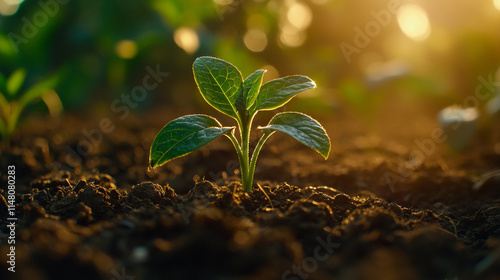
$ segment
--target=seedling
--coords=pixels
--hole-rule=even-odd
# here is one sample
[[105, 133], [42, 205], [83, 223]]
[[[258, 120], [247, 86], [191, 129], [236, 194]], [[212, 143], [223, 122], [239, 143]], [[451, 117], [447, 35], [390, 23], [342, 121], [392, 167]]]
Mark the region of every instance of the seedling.
[[193, 64], [194, 77], [200, 91], [206, 102], [219, 111], [235, 119], [239, 130], [239, 140], [234, 136], [235, 126], [225, 128], [213, 117], [201, 114], [187, 115], [173, 120], [164, 126], [153, 141], [150, 152], [150, 169], [160, 166], [167, 162], [196, 150], [222, 135], [228, 137], [235, 147], [239, 160], [243, 186], [244, 190], [251, 190], [257, 159], [262, 147], [266, 141], [276, 130], [288, 135], [318, 152], [327, 160], [330, 150], [330, 139], [321, 124], [309, 116], [299, 112], [286, 112], [275, 115], [267, 126], [257, 128], [264, 132], [250, 156], [249, 142], [253, 119], [257, 112], [276, 109], [284, 105], [297, 94], [305, 90], [317, 87], [309, 77], [299, 75], [289, 76], [270, 81], [262, 85], [263, 76], [266, 70], [258, 70], [243, 80], [241, 73], [235, 66], [221, 59], [210, 57], [198, 57]]
[[21, 114], [28, 105], [37, 101], [37, 99], [42, 98], [46, 104], [50, 112], [53, 114], [57, 113], [62, 110], [62, 103], [53, 89], [58, 78], [54, 77], [42, 81], [34, 85], [24, 92], [22, 95], [18, 96], [21, 89], [25, 81], [27, 72], [23, 69], [18, 69], [11, 74], [7, 80], [0, 72], [0, 108], [1, 112], [0, 117], [0, 132], [3, 144], [8, 146], [8, 141], [14, 131], [17, 129], [19, 120]]

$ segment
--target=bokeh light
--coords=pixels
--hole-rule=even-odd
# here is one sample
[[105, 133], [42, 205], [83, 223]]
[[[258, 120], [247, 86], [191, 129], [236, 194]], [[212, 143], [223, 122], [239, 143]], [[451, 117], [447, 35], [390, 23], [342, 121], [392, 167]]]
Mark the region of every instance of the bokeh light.
[[[417, 98], [441, 96], [439, 102], [473, 92], [476, 86], [475, 75], [494, 72], [499, 66], [497, 26], [500, 10], [500, 0], [478, 2], [460, 1], [451, 6], [431, 1], [376, 1], [364, 0], [360, 2], [321, 0], [222, 0], [202, 1], [174, 0], [132, 1], [136, 4], [113, 7], [84, 1], [52, 1], [44, 0], [39, 3], [60, 3], [50, 14], [36, 1], [0, 0], [0, 10], [4, 15], [9, 7], [11, 16], [1, 16], [0, 53], [4, 75], [8, 74], [21, 65], [32, 70], [32, 80], [66, 68], [75, 69], [58, 89], [64, 108], [79, 107], [92, 101], [85, 93], [100, 88], [112, 94], [125, 87], [133, 87], [142, 65], [153, 65], [162, 62], [162, 71], [173, 71], [169, 66], [185, 70], [185, 80], [175, 83], [161, 83], [161, 90], [190, 87], [189, 66], [197, 56], [208, 55], [219, 57], [238, 65], [245, 75], [256, 69], [270, 66], [264, 79], [283, 76], [306, 72], [323, 88], [333, 89], [324, 95], [336, 96], [346, 88], [348, 93], [357, 92], [364, 103], [368, 93], [387, 86], [383, 94], [378, 94], [382, 105], [386, 95], [393, 91], [407, 92]], [[178, 101], [174, 96], [153, 97], [162, 98], [174, 104], [178, 102], [193, 103], [199, 100]], [[106, 15], [100, 22], [92, 19], [92, 14]], [[65, 51], [53, 52], [63, 45]], [[376, 112], [378, 105], [370, 104]], [[31, 67], [31, 63], [44, 66]], [[78, 86], [71, 85], [78, 79]], [[118, 58], [108, 60], [103, 57]]]
[[430, 34], [431, 30], [430, 23], [427, 14], [425, 10], [419, 6], [414, 4], [406, 4], [398, 10], [397, 17], [399, 25], [404, 34], [410, 38], [417, 41], [425, 40]]
[[194, 53], [199, 47], [199, 39], [197, 34], [192, 28], [184, 27], [180, 27], [175, 31], [174, 35], [174, 39], [175, 43], [187, 53], [190, 54]]
[[500, 11], [500, 0], [493, 0], [494, 7], [498, 10]]
[[281, 13], [280, 30], [279, 41], [280, 45], [287, 47], [299, 47], [305, 42], [306, 38], [306, 30], [310, 25], [312, 21], [313, 15], [310, 7], [305, 4], [298, 1], [293, 0], [285, 1], [285, 4]]
[[0, 0], [0, 15], [7, 16], [12, 15], [16, 13], [20, 5], [24, 0]]
[[267, 36], [265, 32], [259, 29], [249, 29], [244, 36], [244, 43], [246, 47], [250, 50], [254, 52], [259, 52], [263, 51], [266, 47], [268, 42], [267, 40]]
[[288, 7], [287, 17], [288, 21], [295, 27], [300, 30], [303, 30], [307, 28], [310, 24], [312, 20], [312, 13], [309, 7], [306, 5], [299, 2], [295, 2]]
[[280, 42], [284, 44], [285, 46], [290, 47], [298, 47], [302, 45], [305, 42], [306, 36], [305, 32], [302, 31], [297, 29], [292, 26], [288, 25], [287, 25], [280, 29]]
[[117, 55], [122, 58], [126, 59], [130, 59], [136, 56], [138, 49], [137, 45], [134, 41], [130, 40], [121, 40], [116, 44], [115, 49]]

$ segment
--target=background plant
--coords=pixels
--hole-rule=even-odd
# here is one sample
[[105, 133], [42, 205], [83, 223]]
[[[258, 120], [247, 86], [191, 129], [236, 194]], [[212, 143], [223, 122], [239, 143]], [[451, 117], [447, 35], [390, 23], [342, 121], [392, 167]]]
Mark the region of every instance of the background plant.
[[264, 132], [250, 157], [249, 142], [253, 119], [258, 111], [272, 110], [281, 107], [297, 94], [305, 90], [316, 87], [315, 83], [308, 77], [299, 75], [290, 76], [270, 81], [262, 85], [262, 81], [265, 70], [257, 70], [244, 80], [239, 70], [231, 64], [223, 60], [211, 57], [201, 57], [196, 59], [193, 65], [194, 78], [203, 97], [209, 104], [222, 113], [235, 119], [238, 125], [240, 140], [236, 138], [234, 134], [235, 127], [224, 127], [213, 117], [199, 114], [183, 116], [168, 123], [158, 134], [152, 144], [150, 152], [150, 168], [154, 168], [176, 158], [187, 154], [207, 144], [221, 135], [227, 136], [233, 144], [236, 150], [240, 164], [243, 188], [247, 190], [251, 190], [257, 158], [264, 143], [276, 130], [288, 135], [318, 152], [326, 159], [330, 151], [330, 139], [321, 124], [307, 115], [296, 112], [286, 112], [275, 115], [267, 126], [258, 128]]
[[4, 75], [0, 73], [0, 108], [1, 112], [0, 117], [0, 132], [2, 139], [2, 143], [8, 143], [7, 141], [18, 126], [19, 120], [23, 111], [27, 108], [27, 106], [41, 99], [43, 100], [52, 114], [57, 114], [62, 110], [62, 106], [58, 96], [53, 89], [57, 81], [57, 75], [42, 81], [30, 87], [22, 94], [20, 94], [22, 87], [25, 82], [27, 74], [26, 69], [19, 69], [15, 71], [6, 79]]
[[[66, 78], [58, 83], [58, 94], [66, 110], [109, 107], [109, 103], [142, 81], [144, 67], [162, 62], [162, 68], [171, 71], [177, 83], [163, 83], [157, 90], [168, 94], [154, 94], [133, 111], [139, 112], [157, 104], [169, 104], [174, 108], [204, 105], [176, 92], [193, 89], [189, 64], [201, 54], [210, 54], [232, 62], [246, 74], [260, 66], [269, 70], [266, 76], [274, 78], [305, 71], [322, 87], [309, 94], [299, 96], [305, 100], [292, 105], [300, 112], [306, 106], [314, 108], [317, 115], [330, 113], [331, 109], [354, 110], [353, 117], [363, 116], [370, 121], [396, 98], [406, 100], [413, 106], [415, 100], [423, 100], [425, 109], [431, 103], [438, 109], [461, 101], [475, 90], [478, 74], [491, 73], [497, 69], [500, 58], [498, 32], [493, 23], [498, 20], [498, 11], [491, 1], [474, 2], [464, 1], [445, 10], [449, 17], [436, 17], [444, 12], [439, 2], [400, 3], [419, 5], [428, 12], [432, 31], [425, 44], [415, 43], [402, 32], [395, 15], [390, 18], [389, 23], [359, 54], [354, 54], [352, 63], [347, 63], [338, 44], [343, 41], [353, 43], [356, 26], [365, 27], [373, 18], [372, 14], [387, 9], [388, 1], [361, 0], [357, 1], [308, 1], [168, 0], [95, 1], [74, 0], [54, 2], [62, 3], [56, 11], [48, 13], [45, 4], [55, 1], [5, 1], [6, 5], [0, 5], [0, 58], [3, 73], [9, 73], [22, 66], [33, 76], [43, 76], [58, 69], [67, 68]], [[373, 72], [383, 71], [377, 65], [404, 63], [409, 67], [406, 77], [390, 80], [378, 85], [368, 85], [366, 81]], [[15, 51], [9, 36], [11, 32], [24, 38]], [[457, 20], [454, 15], [467, 11], [467, 20]], [[40, 20], [39, 14], [47, 14], [47, 22], [41, 26]], [[255, 50], [255, 44], [261, 44], [262, 49]], [[423, 63], [435, 59], [437, 63]]]

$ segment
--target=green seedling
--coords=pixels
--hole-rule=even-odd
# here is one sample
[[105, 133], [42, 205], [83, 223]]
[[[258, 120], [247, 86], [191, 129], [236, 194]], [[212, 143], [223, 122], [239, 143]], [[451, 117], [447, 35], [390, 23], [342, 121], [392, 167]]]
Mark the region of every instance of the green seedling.
[[19, 94], [22, 87], [25, 81], [27, 73], [24, 69], [18, 69], [11, 74], [7, 80], [0, 72], [0, 132], [3, 144], [8, 146], [8, 141], [13, 133], [18, 127], [18, 123], [22, 113], [29, 104], [33, 103], [39, 99], [43, 99], [52, 114], [55, 114], [61, 111], [62, 106], [59, 98], [53, 89], [58, 78], [54, 77], [42, 81], [34, 85], [28, 89], [22, 94]]
[[235, 119], [239, 130], [239, 140], [234, 136], [235, 126], [224, 127], [213, 117], [201, 114], [187, 115], [173, 120], [164, 126], [153, 141], [150, 152], [150, 169], [160, 166], [171, 160], [187, 154], [196, 150], [222, 135], [228, 137], [235, 147], [239, 159], [243, 190], [251, 190], [258, 155], [267, 139], [276, 131], [284, 133], [313, 149], [327, 159], [330, 151], [330, 139], [321, 124], [309, 116], [299, 112], [286, 112], [277, 114], [272, 118], [267, 126], [258, 127], [263, 133], [253, 151], [251, 158], [249, 145], [252, 122], [257, 112], [277, 109], [285, 104], [298, 93], [316, 87], [315, 83], [308, 77], [299, 75], [289, 76], [270, 81], [262, 85], [263, 76], [266, 70], [258, 70], [243, 80], [241, 73], [235, 66], [221, 59], [210, 57], [198, 57], [193, 64], [194, 77], [200, 91], [206, 102], [219, 111]]

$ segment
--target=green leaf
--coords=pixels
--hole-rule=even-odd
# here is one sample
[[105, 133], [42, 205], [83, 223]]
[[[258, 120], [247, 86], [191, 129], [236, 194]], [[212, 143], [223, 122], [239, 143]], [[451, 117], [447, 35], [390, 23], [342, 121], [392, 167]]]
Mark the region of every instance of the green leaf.
[[257, 70], [252, 74], [245, 79], [244, 84], [244, 96], [246, 100], [246, 108], [244, 109], [248, 110], [254, 103], [255, 102], [262, 84], [263, 76], [266, 71], [267, 70]]
[[18, 70], [14, 71], [8, 79], [6, 83], [6, 88], [7, 92], [10, 96], [14, 96], [19, 90], [24, 82], [27, 74], [25, 69], [16, 69]]
[[8, 121], [8, 125], [9, 129], [13, 130], [17, 127], [17, 123], [20, 117], [22, 112], [27, 105], [32, 102], [46, 94], [50, 94], [54, 87], [58, 81], [58, 77], [57, 75], [45, 80], [44, 80], [33, 86], [22, 95], [17, 102], [16, 106], [11, 106], [11, 110], [10, 115]]
[[236, 107], [236, 102], [238, 98], [243, 92], [243, 79], [241, 74], [237, 68], [231, 64], [223, 60], [211, 57], [201, 57], [196, 59], [193, 65], [194, 78], [202, 95], [207, 102], [216, 109], [221, 112], [238, 120], [241, 118]]
[[263, 76], [266, 70], [257, 70], [245, 79], [243, 84], [244, 88], [243, 93], [237, 98], [236, 103], [236, 107], [240, 113], [240, 115], [243, 119], [247, 113], [249, 109], [254, 102], [259, 92], [262, 82]]
[[218, 137], [234, 129], [234, 127], [222, 127], [220, 123], [214, 118], [206, 115], [196, 114], [198, 115], [189, 115], [178, 118], [165, 125], [155, 138], [152, 144], [150, 152], [150, 167], [153, 168], [160, 166], [169, 161], [194, 151], [207, 144]]
[[50, 90], [53, 90], [54, 88], [57, 84], [59, 80], [58, 74], [53, 76], [40, 82], [36, 84], [30, 88], [23, 94], [19, 100], [19, 106], [21, 110], [27, 105], [32, 102], [36, 99], [41, 97], [45, 94]]
[[331, 146], [329, 137], [321, 124], [309, 116], [302, 113], [294, 112], [286, 112], [275, 115], [268, 125], [269, 126], [258, 128], [267, 131], [279, 131], [284, 133], [318, 152], [326, 159], [328, 158]]
[[251, 111], [254, 112], [260, 110], [273, 110], [285, 104], [298, 93], [308, 89], [317, 87], [313, 80], [305, 76], [299, 75], [295, 75], [293, 76], [289, 76], [282, 78], [273, 80], [266, 83], [262, 86], [254, 104], [253, 105]]

